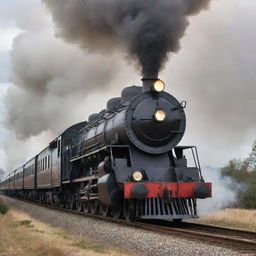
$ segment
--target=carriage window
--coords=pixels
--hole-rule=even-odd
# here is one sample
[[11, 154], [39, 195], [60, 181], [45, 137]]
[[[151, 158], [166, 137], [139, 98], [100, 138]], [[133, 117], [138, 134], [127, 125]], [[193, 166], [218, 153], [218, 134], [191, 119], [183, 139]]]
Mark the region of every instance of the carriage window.
[[50, 154], [48, 157], [48, 169], [50, 169]]
[[58, 158], [60, 155], [60, 138], [58, 141]]

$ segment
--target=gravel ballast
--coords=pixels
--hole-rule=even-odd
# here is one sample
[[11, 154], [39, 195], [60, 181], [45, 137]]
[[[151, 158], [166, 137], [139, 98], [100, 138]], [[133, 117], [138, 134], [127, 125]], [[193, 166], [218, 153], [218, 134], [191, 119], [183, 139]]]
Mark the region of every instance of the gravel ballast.
[[153, 233], [148, 231], [119, 224], [88, 217], [59, 211], [60, 210], [54, 210], [11, 198], [4, 197], [7, 202], [10, 206], [23, 211], [31, 216], [31, 217], [50, 224], [55, 227], [60, 227], [79, 235], [83, 237], [89, 238], [112, 246], [116, 246], [135, 253], [139, 255], [154, 256], [158, 255], [161, 256], [173, 255], [171, 256], [212, 255], [224, 255], [228, 256], [230, 255], [234, 256], [239, 255], [255, 255], [253, 254], [242, 254], [228, 249], [206, 244], [201, 242], [187, 240], [160, 234]]

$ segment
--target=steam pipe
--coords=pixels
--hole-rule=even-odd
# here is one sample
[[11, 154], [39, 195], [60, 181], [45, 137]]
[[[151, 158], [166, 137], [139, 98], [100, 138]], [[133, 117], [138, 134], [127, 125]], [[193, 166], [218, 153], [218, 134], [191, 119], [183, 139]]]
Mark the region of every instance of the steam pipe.
[[143, 84], [142, 92], [143, 90], [143, 92], [150, 91], [152, 87], [153, 86], [155, 81], [159, 79], [157, 78], [142, 78], [141, 80]]

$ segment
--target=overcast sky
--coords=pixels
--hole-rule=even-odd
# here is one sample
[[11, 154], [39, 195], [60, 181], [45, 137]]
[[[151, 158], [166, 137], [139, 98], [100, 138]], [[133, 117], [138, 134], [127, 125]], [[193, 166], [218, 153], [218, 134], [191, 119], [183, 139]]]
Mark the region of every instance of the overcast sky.
[[[170, 59], [165, 69], [161, 74], [161, 78], [166, 80], [168, 91], [181, 100], [188, 100], [187, 115], [188, 120], [187, 132], [182, 144], [198, 145], [201, 161], [204, 165], [221, 166], [233, 158], [244, 158], [249, 153], [252, 142], [256, 139], [255, 112], [255, 91], [256, 84], [255, 59], [256, 31], [254, 27], [256, 23], [256, 5], [255, 0], [217, 0], [212, 3], [211, 9], [190, 20], [191, 24], [182, 42], [182, 50]], [[13, 134], [5, 124], [6, 116], [6, 110], [4, 102], [8, 88], [13, 86], [11, 78], [11, 68], [9, 52], [11, 51], [13, 39], [24, 30], [22, 19], [30, 14], [30, 6], [36, 3], [38, 8], [44, 9], [39, 0], [12, 0], [6, 1], [0, 0], [0, 168], [11, 166], [6, 157], [6, 150], [1, 146], [7, 142], [8, 135], [13, 138]], [[103, 109], [105, 100], [112, 96], [118, 96], [122, 88], [132, 83], [140, 84], [140, 75], [134, 71], [134, 67], [127, 61], [116, 75], [112, 74], [112, 81], [118, 81], [118, 85], [112, 82], [110, 88], [104, 95], [95, 93], [87, 100], [86, 104], [77, 105], [77, 112], [81, 113], [82, 108], [89, 104], [90, 112], [95, 105], [97, 110]], [[14, 147], [18, 145], [25, 145], [31, 149], [20, 148], [20, 156], [15, 164], [22, 161], [25, 150], [31, 156], [36, 153], [43, 145], [47, 145], [48, 136], [45, 131], [38, 137], [30, 138], [29, 143], [17, 142]], [[54, 25], [50, 21], [44, 27], [50, 31]], [[58, 128], [60, 131], [66, 128], [64, 120]], [[35, 21], [26, 17], [26, 27], [30, 20], [31, 24]], [[77, 116], [72, 121], [79, 120]], [[65, 99], [65, 94], [60, 97]], [[97, 96], [97, 103], [94, 101]]]

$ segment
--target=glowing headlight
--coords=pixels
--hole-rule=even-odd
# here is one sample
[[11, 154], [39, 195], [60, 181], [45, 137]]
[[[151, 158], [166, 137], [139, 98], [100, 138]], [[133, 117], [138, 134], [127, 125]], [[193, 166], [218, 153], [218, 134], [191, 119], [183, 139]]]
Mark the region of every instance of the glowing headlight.
[[160, 92], [164, 91], [165, 87], [165, 83], [164, 82], [160, 80], [156, 80], [154, 83], [153, 88], [154, 91], [159, 92]]
[[142, 180], [143, 176], [141, 172], [139, 171], [137, 171], [133, 173], [132, 176], [134, 181], [138, 182]]
[[159, 122], [160, 122], [164, 121], [166, 117], [166, 113], [162, 110], [157, 110], [154, 115], [155, 120]]

